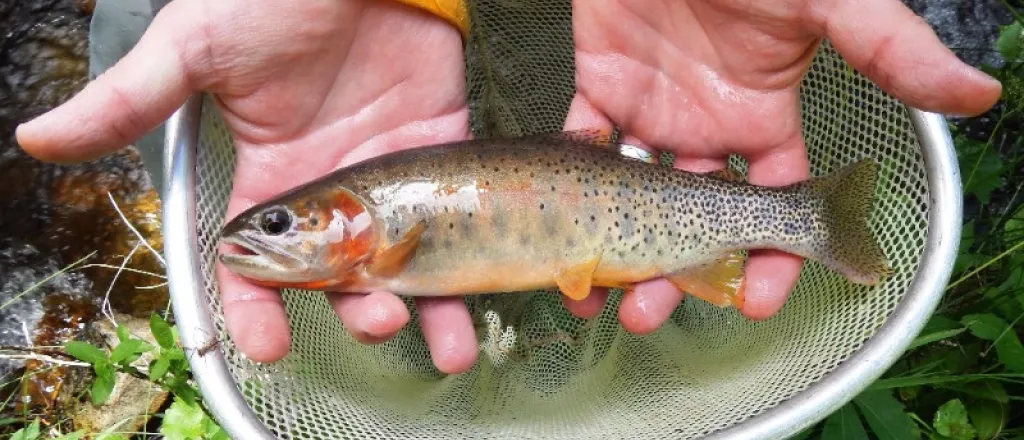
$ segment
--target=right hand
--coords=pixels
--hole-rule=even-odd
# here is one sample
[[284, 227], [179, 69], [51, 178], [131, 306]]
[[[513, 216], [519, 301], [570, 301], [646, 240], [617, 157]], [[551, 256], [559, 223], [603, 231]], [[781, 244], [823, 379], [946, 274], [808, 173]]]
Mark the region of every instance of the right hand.
[[[193, 93], [201, 91], [213, 94], [237, 147], [236, 172], [226, 214], [229, 219], [255, 203], [353, 162], [397, 149], [463, 139], [469, 136], [464, 89], [462, 39], [457, 29], [440, 18], [396, 2], [371, 0], [229, 1], [176, 0], [165, 6], [133, 50], [71, 100], [17, 129], [18, 141], [28, 153], [42, 160], [61, 162], [89, 160], [129, 145], [170, 116]], [[279, 292], [242, 281], [218, 264], [217, 274], [227, 330], [241, 352], [256, 362], [271, 362], [284, 358], [290, 347], [289, 325]], [[478, 357], [475, 333], [463, 298], [416, 298], [420, 322], [435, 365], [445, 373], [468, 371]], [[378, 343], [393, 337], [411, 318], [401, 299], [383, 291], [365, 295], [328, 294], [329, 300], [348, 332], [363, 343]]]

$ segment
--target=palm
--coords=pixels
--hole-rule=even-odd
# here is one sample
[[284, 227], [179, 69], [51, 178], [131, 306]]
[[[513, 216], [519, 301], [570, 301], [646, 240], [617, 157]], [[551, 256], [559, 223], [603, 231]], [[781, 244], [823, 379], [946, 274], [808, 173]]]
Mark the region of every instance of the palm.
[[[235, 139], [238, 155], [233, 191], [225, 214], [230, 218], [251, 205], [269, 199], [277, 193], [357, 161], [397, 149], [465, 138], [468, 132], [461, 68], [461, 39], [456, 30], [426, 14], [391, 3], [327, 1], [323, 5], [305, 4], [294, 17], [294, 26], [278, 25], [280, 29], [301, 30], [268, 50], [243, 47], [267, 59], [230, 66], [236, 70], [222, 75], [228, 81], [212, 85], [224, 117]], [[257, 288], [219, 266], [218, 273], [229, 331], [251, 358], [271, 361], [284, 355], [289, 345], [287, 321], [277, 291]], [[409, 320], [403, 305], [394, 295], [379, 293], [369, 301], [365, 297], [332, 294], [328, 296], [349, 331], [365, 343], [384, 340]], [[467, 320], [457, 308], [442, 321]], [[402, 51], [406, 47], [418, 47], [414, 52]], [[431, 301], [417, 301], [421, 307]], [[224, 47], [229, 54], [236, 48]]]
[[576, 2], [575, 17], [579, 93], [591, 104], [630, 134], [651, 147], [670, 150], [688, 157], [719, 158], [729, 153], [738, 153], [748, 157], [783, 144], [799, 134], [797, 88], [815, 43], [808, 24], [800, 21], [797, 1], [773, 2], [770, 9], [790, 12], [775, 15], [758, 4], [742, 5], [736, 0], [709, 2], [623, 2]]

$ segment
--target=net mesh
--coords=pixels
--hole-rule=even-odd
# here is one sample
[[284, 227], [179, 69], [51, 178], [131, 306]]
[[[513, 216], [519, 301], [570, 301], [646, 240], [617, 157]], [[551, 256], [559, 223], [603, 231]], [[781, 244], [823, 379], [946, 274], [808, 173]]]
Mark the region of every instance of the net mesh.
[[[877, 288], [854, 286], [816, 262], [807, 262], [793, 294], [776, 318], [752, 323], [732, 309], [720, 309], [699, 300], [686, 299], [662, 328], [649, 336], [634, 336], [622, 330], [615, 315], [621, 292], [613, 291], [600, 317], [587, 321], [569, 315], [553, 292], [473, 296], [466, 299], [477, 326], [481, 357], [469, 374], [446, 376], [435, 370], [415, 319], [391, 341], [374, 347], [358, 343], [346, 333], [322, 294], [287, 290], [283, 295], [293, 332], [293, 347], [287, 358], [274, 364], [254, 364], [237, 351], [225, 331], [214, 272], [217, 230], [224, 220], [224, 206], [231, 189], [234, 161], [232, 141], [211, 102], [206, 102], [202, 116], [197, 175], [198, 231], [207, 294], [232, 375], [251, 408], [274, 433], [285, 439], [404, 438], [693, 438], [722, 429], [769, 409], [821, 379], [866, 342], [902, 299], [916, 270], [926, 240], [927, 182], [918, 144], [904, 107], [848, 67], [828, 43], [821, 47], [801, 89], [804, 129], [813, 174], [821, 176], [866, 155], [882, 161], [879, 193], [871, 224], [896, 273]], [[573, 91], [568, 1], [564, 10], [544, 11], [526, 21], [544, 29], [503, 29], [497, 24], [518, 21], [532, 11], [477, 3], [470, 15], [475, 25], [488, 24], [499, 27], [486, 35], [476, 26], [467, 53], [473, 129], [479, 135], [513, 135], [546, 129], [560, 129]], [[536, 36], [517, 41], [516, 34], [544, 35], [570, 50], [546, 49], [538, 57], [550, 56], [557, 62], [521, 61], [550, 41]], [[473, 56], [520, 59], [506, 64], [474, 65]], [[734, 157], [732, 164], [742, 171], [745, 163]], [[485, 75], [487, 69], [501, 73], [498, 77]]]

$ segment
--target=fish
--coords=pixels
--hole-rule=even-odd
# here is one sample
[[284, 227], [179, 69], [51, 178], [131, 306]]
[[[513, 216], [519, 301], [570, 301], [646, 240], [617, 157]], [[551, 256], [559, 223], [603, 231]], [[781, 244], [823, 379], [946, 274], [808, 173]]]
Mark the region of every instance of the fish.
[[833, 173], [778, 187], [752, 185], [733, 169], [696, 173], [668, 167], [642, 155], [630, 154], [604, 130], [580, 129], [501, 139], [478, 139], [419, 146], [366, 159], [296, 186], [239, 213], [222, 226], [220, 263], [253, 284], [269, 287], [355, 293], [386, 291], [405, 296], [455, 296], [557, 289], [572, 300], [584, 300], [594, 287], [629, 289], [643, 281], [663, 277], [690, 295], [721, 307], [742, 307], [747, 250], [774, 249], [817, 261], [855, 284], [875, 285], [893, 272], [869, 227], [879, 163], [868, 157], [843, 166]]

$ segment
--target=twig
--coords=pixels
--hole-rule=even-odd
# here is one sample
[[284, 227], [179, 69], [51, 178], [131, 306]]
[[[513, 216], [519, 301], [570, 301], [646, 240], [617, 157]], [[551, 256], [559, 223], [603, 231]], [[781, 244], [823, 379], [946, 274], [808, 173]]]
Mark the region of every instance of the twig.
[[163, 279], [166, 279], [166, 276], [151, 272], [137, 269], [129, 268], [126, 267], [122, 269], [121, 267], [107, 264], [94, 263], [94, 264], [83, 265], [78, 269], [82, 269], [96, 267], [120, 270], [151, 276]]
[[87, 367], [91, 367], [91, 364], [75, 361], [64, 361], [50, 356], [39, 354], [6, 354], [0, 353], [0, 359], [13, 360], [35, 360], [62, 366]]
[[76, 359], [63, 351], [36, 347], [0, 346], [0, 352], [16, 352], [25, 354], [10, 354], [0, 353], [0, 359], [15, 359], [38, 360], [64, 366], [71, 366], [88, 367], [92, 365], [74, 360], [70, 361], [59, 359], [57, 357]]
[[20, 320], [20, 324], [26, 341], [26, 345], [30, 346], [33, 345], [30, 334], [29, 330], [28, 330], [26, 322], [24, 320]]
[[166, 267], [166, 263], [162, 255], [154, 250], [149, 243], [127, 219], [120, 209], [110, 192], [108, 190], [107, 195], [115, 210], [126, 225], [136, 236], [145, 247], [159, 260], [162, 265]]
[[115, 327], [118, 325], [113, 316], [113, 312], [109, 301], [109, 297], [116, 282], [125, 266], [141, 245], [136, 244], [130, 252], [125, 257], [119, 270], [115, 274], [109, 285], [104, 297], [101, 307], [102, 312], [110, 321]]

